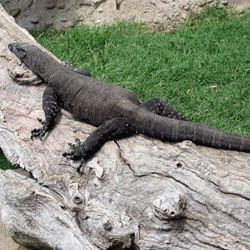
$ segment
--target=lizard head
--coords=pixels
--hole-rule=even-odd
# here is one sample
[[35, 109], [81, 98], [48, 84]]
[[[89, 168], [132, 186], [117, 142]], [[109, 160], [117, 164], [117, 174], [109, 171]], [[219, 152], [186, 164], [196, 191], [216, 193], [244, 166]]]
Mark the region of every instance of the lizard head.
[[9, 50], [18, 57], [21, 61], [23, 63], [29, 68], [30, 68], [31, 64], [32, 66], [38, 57], [39, 57], [41, 51], [43, 53], [37, 46], [31, 44], [25, 43], [21, 43], [15, 42], [17, 43], [10, 43], [8, 46]]
[[28, 44], [22, 43], [10, 43], [8, 46], [9, 50], [13, 53], [22, 61], [24, 60], [27, 54], [27, 49], [24, 47], [27, 47]]
[[49, 61], [49, 56], [44, 56], [47, 54], [46, 53], [36, 46], [32, 44], [14, 42], [16, 43], [10, 43], [8, 46], [9, 50], [20, 59], [22, 63], [35, 73], [43, 78], [43, 74], [45, 70], [44, 66], [48, 65]]

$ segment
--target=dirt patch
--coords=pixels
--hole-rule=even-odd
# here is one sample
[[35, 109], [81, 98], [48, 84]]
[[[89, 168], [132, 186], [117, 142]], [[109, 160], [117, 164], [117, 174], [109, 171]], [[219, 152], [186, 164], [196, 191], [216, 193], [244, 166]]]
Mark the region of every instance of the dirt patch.
[[191, 10], [199, 10], [209, 5], [218, 3], [222, 7], [229, 5], [235, 6], [237, 10], [241, 11], [244, 8], [250, 6], [250, 0], [165, 0], [74, 0], [70, 1], [54, 0], [39, 1], [29, 0], [14, 0], [10, 1], [4, 0], [0, 0], [0, 2], [3, 6], [11, 15], [15, 17], [17, 23], [27, 29], [39, 29], [45, 26], [51, 26], [57, 29], [64, 27], [68, 27], [73, 26], [76, 22], [81, 21], [89, 24], [98, 23], [111, 23], [118, 19], [124, 20], [133, 18], [139, 21], [156, 24], [161, 23], [178, 23], [180, 19], [187, 18]]

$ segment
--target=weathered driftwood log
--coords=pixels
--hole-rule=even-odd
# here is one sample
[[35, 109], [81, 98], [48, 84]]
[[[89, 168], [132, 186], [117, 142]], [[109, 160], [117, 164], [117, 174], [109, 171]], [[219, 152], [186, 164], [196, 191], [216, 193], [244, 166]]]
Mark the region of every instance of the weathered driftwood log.
[[19, 65], [16, 57], [8, 51], [7, 45], [14, 41], [21, 41], [35, 43], [34, 39], [24, 30], [16, 25], [13, 19], [0, 7], [0, 146], [11, 163], [29, 171], [33, 178], [28, 178], [12, 171], [0, 171], [0, 202], [2, 206], [2, 218], [13, 239], [24, 246], [43, 249], [87, 250], [98, 249], [193, 249], [250, 249], [250, 177], [249, 154], [220, 150], [197, 146], [190, 142], [176, 143], [166, 143], [140, 136], [134, 136], [128, 139], [108, 142], [86, 166], [82, 175], [76, 172], [77, 163], [69, 162], [60, 155], [67, 149], [67, 142], [71, 142], [76, 137], [84, 140], [94, 128], [74, 120], [70, 114], [63, 111], [57, 125], [44, 141], [30, 139], [30, 131], [40, 125], [36, 118], [43, 116], [41, 100], [44, 87], [39, 79], [26, 69]]

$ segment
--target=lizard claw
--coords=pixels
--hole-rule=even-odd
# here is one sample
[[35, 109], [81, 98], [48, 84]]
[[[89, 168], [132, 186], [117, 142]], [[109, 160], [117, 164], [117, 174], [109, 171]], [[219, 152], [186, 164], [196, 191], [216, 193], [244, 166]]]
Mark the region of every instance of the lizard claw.
[[39, 138], [42, 142], [42, 139], [46, 133], [46, 131], [44, 127], [36, 129], [33, 129], [31, 132], [31, 140], [33, 140], [33, 138]]
[[69, 151], [71, 152], [64, 152], [62, 155], [62, 156], [68, 158], [66, 159], [74, 160], [74, 155], [73, 157], [74, 151]]
[[84, 169], [86, 163], [84, 159], [82, 159], [78, 167], [77, 168], [77, 172], [81, 174], [83, 173], [83, 169]]
[[76, 147], [77, 146], [81, 145], [81, 142], [79, 138], [75, 138], [76, 145], [75, 143]]
[[69, 152], [65, 152], [61, 155], [71, 160], [77, 160], [81, 159], [84, 155], [82, 151], [82, 143], [77, 137], [75, 140], [76, 144], [70, 143], [67, 144], [71, 147], [70, 148]]
[[70, 151], [68, 153], [66, 152], [65, 151], [62, 155], [65, 157], [70, 156], [74, 154], [76, 152], [77, 148], [80, 148], [81, 144], [82, 144], [80, 140], [77, 138], [75, 140], [76, 143], [75, 144], [71, 143], [68, 143], [68, 144], [70, 147]]
[[44, 121], [40, 118], [37, 118], [38, 121], [43, 125], [44, 125]]
[[45, 120], [44, 122], [41, 118], [37, 118], [37, 119], [43, 126], [43, 127], [35, 129], [34, 128], [31, 132], [31, 140], [33, 140], [33, 138], [39, 138], [42, 142], [42, 139], [45, 135], [48, 130], [48, 126], [46, 126]]
[[84, 167], [85, 163], [85, 159], [84, 161], [85, 154], [83, 148], [83, 144], [77, 137], [75, 140], [76, 144], [70, 143], [67, 144], [71, 147], [70, 148], [69, 152], [65, 152], [61, 155], [64, 157], [65, 157], [70, 160], [79, 160], [81, 161], [79, 166], [77, 168], [77, 172], [79, 173], [83, 172], [80, 170]]

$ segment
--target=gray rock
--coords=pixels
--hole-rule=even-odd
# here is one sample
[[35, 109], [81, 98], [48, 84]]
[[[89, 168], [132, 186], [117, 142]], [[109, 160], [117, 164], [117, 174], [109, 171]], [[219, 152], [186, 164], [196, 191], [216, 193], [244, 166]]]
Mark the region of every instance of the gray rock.
[[228, 5], [229, 1], [227, 0], [220, 0], [220, 3], [224, 5]]
[[56, 4], [57, 1], [55, 0], [46, 0], [45, 6], [47, 9], [51, 9], [55, 8]]
[[21, 10], [20, 8], [15, 8], [17, 9], [11, 9], [9, 12], [10, 15], [14, 17], [16, 17], [20, 14]]
[[206, 5], [206, 0], [200, 0], [202, 1], [198, 1], [197, 4], [199, 7], [202, 7]]
[[80, 6], [92, 6], [93, 5], [93, 1], [91, 0], [81, 0], [79, 3]]
[[66, 7], [66, 3], [64, 1], [60, 1], [62, 2], [58, 2], [56, 5], [56, 8], [61, 9], [65, 9]]
[[21, 4], [21, 9], [25, 9], [24, 10], [30, 7], [31, 7], [31, 6], [34, 2], [34, 0], [24, 0], [22, 1], [12, 1], [14, 4], [16, 2]]
[[30, 21], [32, 24], [38, 24], [39, 22], [39, 18], [37, 17], [32, 18]]

